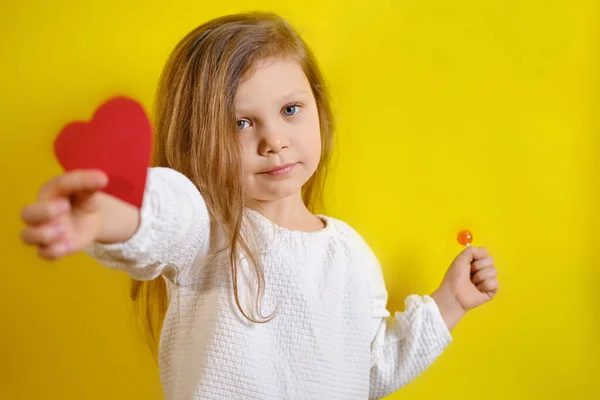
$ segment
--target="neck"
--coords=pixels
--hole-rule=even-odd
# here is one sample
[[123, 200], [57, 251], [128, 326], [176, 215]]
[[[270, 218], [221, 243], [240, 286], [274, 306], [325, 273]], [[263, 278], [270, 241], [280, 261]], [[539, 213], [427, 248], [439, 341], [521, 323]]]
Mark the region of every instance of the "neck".
[[323, 226], [323, 222], [309, 211], [303, 201], [301, 194], [297, 194], [283, 198], [271, 201], [256, 201], [256, 205], [252, 207], [257, 211], [261, 213], [274, 223], [286, 229], [308, 231], [321, 229]]

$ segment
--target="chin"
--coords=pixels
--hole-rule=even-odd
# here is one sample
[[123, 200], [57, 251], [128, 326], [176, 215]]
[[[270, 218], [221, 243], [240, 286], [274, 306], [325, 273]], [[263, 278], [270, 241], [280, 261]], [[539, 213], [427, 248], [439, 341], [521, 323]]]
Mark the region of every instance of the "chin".
[[253, 198], [258, 199], [262, 201], [273, 201], [278, 200], [292, 196], [301, 194], [301, 190], [302, 186], [296, 183], [288, 182], [279, 182], [274, 185], [265, 185], [265, 187], [255, 188], [253, 195], [254, 194]]

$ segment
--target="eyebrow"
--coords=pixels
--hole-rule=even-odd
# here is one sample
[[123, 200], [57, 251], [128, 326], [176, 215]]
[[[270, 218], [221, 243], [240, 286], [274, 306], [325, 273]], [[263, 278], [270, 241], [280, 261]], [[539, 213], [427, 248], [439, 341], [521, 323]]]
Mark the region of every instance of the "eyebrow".
[[292, 92], [286, 95], [281, 97], [281, 100], [290, 99], [288, 98], [293, 97], [302, 94], [310, 94], [310, 92], [306, 91], [302, 90], [304, 91], [300, 91]]

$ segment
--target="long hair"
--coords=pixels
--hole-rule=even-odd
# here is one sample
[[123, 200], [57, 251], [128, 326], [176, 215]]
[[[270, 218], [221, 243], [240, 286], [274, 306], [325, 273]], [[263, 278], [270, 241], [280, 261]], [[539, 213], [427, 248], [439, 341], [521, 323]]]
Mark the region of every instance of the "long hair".
[[[175, 169], [187, 176], [198, 188], [207, 206], [211, 219], [221, 227], [227, 240], [235, 301], [241, 313], [249, 320], [259, 323], [269, 320], [260, 313], [260, 302], [265, 286], [262, 266], [242, 233], [242, 220], [247, 203], [242, 189], [240, 150], [235, 117], [234, 100], [240, 81], [262, 60], [272, 57], [290, 57], [298, 61], [307, 77], [317, 104], [321, 135], [321, 161], [316, 171], [302, 188], [302, 199], [310, 211], [315, 212], [323, 207], [322, 195], [333, 142], [333, 119], [328, 95], [323, 78], [314, 56], [304, 41], [284, 19], [272, 13], [256, 12], [219, 17], [203, 24], [186, 35], [174, 48], [163, 71], [155, 99], [155, 133], [153, 155], [153, 165]], [[133, 310], [143, 328], [144, 335], [155, 357], [157, 356], [159, 338], [168, 303], [165, 281], [160, 277], [151, 281], [132, 281], [131, 296], [134, 303]], [[246, 257], [257, 277], [258, 286], [252, 310], [243, 310], [238, 295], [236, 267], [240, 252]]]

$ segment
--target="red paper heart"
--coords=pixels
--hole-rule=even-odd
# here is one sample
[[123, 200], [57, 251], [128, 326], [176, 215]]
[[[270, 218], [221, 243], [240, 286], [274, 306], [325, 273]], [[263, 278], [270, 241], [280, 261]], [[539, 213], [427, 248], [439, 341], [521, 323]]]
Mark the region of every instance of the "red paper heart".
[[75, 121], [65, 126], [54, 141], [54, 150], [59, 162], [66, 171], [78, 169], [99, 169], [105, 172], [109, 178], [109, 183], [103, 191], [137, 207], [141, 207], [150, 160], [152, 136], [152, 128], [149, 120], [142, 106], [134, 100], [122, 97], [116, 97], [102, 104], [96, 111], [90, 123]]

